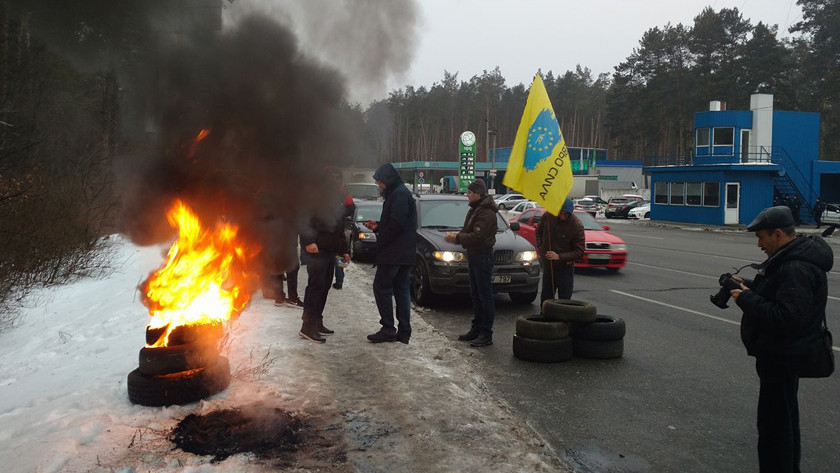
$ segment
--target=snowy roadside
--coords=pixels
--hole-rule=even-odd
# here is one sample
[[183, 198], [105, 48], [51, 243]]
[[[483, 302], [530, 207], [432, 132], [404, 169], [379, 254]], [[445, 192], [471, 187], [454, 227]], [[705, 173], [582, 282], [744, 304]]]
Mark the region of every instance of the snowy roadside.
[[[40, 294], [41, 304], [27, 309], [21, 326], [0, 335], [0, 465], [8, 472], [258, 472], [262, 471], [379, 472], [509, 472], [570, 471], [523, 421], [489, 391], [481, 375], [448, 339], [414, 314], [412, 344], [369, 344], [364, 337], [378, 328], [378, 317], [372, 295], [370, 275], [350, 264], [343, 290], [330, 292], [324, 323], [337, 332], [323, 346], [299, 339], [300, 309], [274, 307], [272, 301], [257, 297], [234, 325], [230, 352], [231, 372], [263, 364], [264, 372], [259, 378], [234, 378], [227, 390], [197, 404], [159, 408], [136, 406], [127, 401], [126, 375], [137, 366], [137, 356], [143, 342], [147, 316], [136, 292], [137, 284], [162, 261], [163, 248], [140, 248], [121, 242], [117, 258], [123, 265], [108, 279], [86, 280]], [[268, 460], [241, 453], [218, 462], [175, 449], [165, 436], [186, 414], [255, 405], [275, 407], [298, 414], [305, 422], [305, 442], [297, 452]], [[305, 286], [305, 270], [301, 272], [301, 287]]]

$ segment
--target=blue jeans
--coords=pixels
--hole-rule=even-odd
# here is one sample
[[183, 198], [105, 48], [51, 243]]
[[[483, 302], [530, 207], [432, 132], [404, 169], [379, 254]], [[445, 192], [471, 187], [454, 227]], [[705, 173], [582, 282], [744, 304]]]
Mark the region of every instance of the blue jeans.
[[307, 266], [308, 281], [305, 291], [303, 313], [302, 317], [304, 328], [308, 327], [316, 329], [323, 323], [323, 311], [325, 307], [329, 290], [332, 281], [335, 263], [335, 253], [318, 253], [316, 254], [307, 254]]
[[493, 252], [491, 248], [490, 250], [468, 254], [468, 267], [471, 297], [473, 302], [474, 314], [472, 322], [472, 328], [477, 330], [481, 334], [486, 334], [492, 336], [492, 329], [495, 316], [495, 307], [492, 284], [492, 270], [494, 262]]
[[345, 272], [344, 268], [343, 268], [337, 264], [336, 263], [335, 270], [335, 282], [338, 284], [343, 284], [343, 282], [345, 278]]
[[399, 328], [398, 332], [407, 336], [411, 335], [410, 316], [411, 305], [410, 296], [410, 272], [413, 266], [379, 264], [377, 268], [373, 283], [373, 290], [375, 299], [380, 316], [380, 323], [387, 332], [396, 332], [394, 321], [394, 311], [392, 299], [396, 302], [396, 316]]

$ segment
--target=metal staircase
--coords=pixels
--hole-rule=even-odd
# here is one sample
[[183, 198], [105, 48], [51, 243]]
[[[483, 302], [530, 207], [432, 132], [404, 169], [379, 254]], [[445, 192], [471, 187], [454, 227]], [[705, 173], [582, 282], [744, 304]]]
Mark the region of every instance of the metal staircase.
[[[793, 177], [796, 177], [799, 182], [804, 183], [807, 187], [808, 195], [815, 195], [816, 193], [810, 184], [810, 180], [804, 176], [795, 162], [785, 150], [774, 146], [771, 161], [775, 164], [782, 166], [785, 171], [784, 175], [774, 178], [774, 195], [787, 196], [798, 199], [800, 204], [799, 211], [799, 220], [804, 223], [812, 224], [816, 222], [813, 217], [813, 203], [808, 200], [794, 182]], [[783, 201], [780, 205], [784, 205]]]

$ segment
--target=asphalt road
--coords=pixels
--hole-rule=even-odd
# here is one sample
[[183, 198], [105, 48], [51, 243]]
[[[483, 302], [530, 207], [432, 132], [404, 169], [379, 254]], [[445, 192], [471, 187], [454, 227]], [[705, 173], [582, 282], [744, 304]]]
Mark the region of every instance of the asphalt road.
[[[590, 270], [576, 273], [574, 298], [595, 304], [599, 313], [622, 317], [628, 325], [623, 358], [615, 360], [573, 359], [564, 363], [545, 364], [525, 362], [513, 357], [511, 344], [516, 316], [539, 313], [538, 305], [516, 306], [504, 295], [496, 295], [497, 313], [493, 346], [477, 349], [455, 339], [469, 328], [472, 310], [467, 297], [453, 298], [422, 312], [422, 317], [453, 340], [476, 364], [497, 394], [530, 423], [559, 455], [582, 472], [757, 472], [755, 414], [758, 390], [753, 358], [748, 357], [739, 339], [740, 312], [734, 304], [724, 311], [711, 304], [708, 296], [717, 291], [719, 274], [765, 258], [751, 233], [700, 231], [648, 226], [642, 223], [606, 221], [628, 243], [629, 265], [617, 273]], [[817, 473], [838, 473], [840, 465], [840, 373], [829, 379], [801, 379], [799, 393], [802, 436], [802, 470]], [[835, 334], [835, 346], [840, 328], [840, 266], [829, 274], [828, 324]], [[828, 239], [840, 258], [840, 238]], [[751, 278], [755, 270], [747, 269], [742, 272]]]

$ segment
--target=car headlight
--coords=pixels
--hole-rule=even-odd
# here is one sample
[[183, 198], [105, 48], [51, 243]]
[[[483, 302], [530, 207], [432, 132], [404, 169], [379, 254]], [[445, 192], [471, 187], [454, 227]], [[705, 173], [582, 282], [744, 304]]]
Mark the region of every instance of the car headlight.
[[361, 240], [374, 240], [377, 238], [376, 237], [375, 233], [369, 232], [360, 232], [358, 235], [358, 239]]
[[612, 250], [626, 251], [626, 244], [612, 244], [611, 247]]
[[465, 260], [465, 254], [461, 252], [447, 251], [437, 251], [433, 253], [434, 258], [440, 261], [447, 262], [460, 262]]
[[523, 262], [532, 262], [538, 258], [536, 251], [524, 251], [518, 253], [514, 261]]

